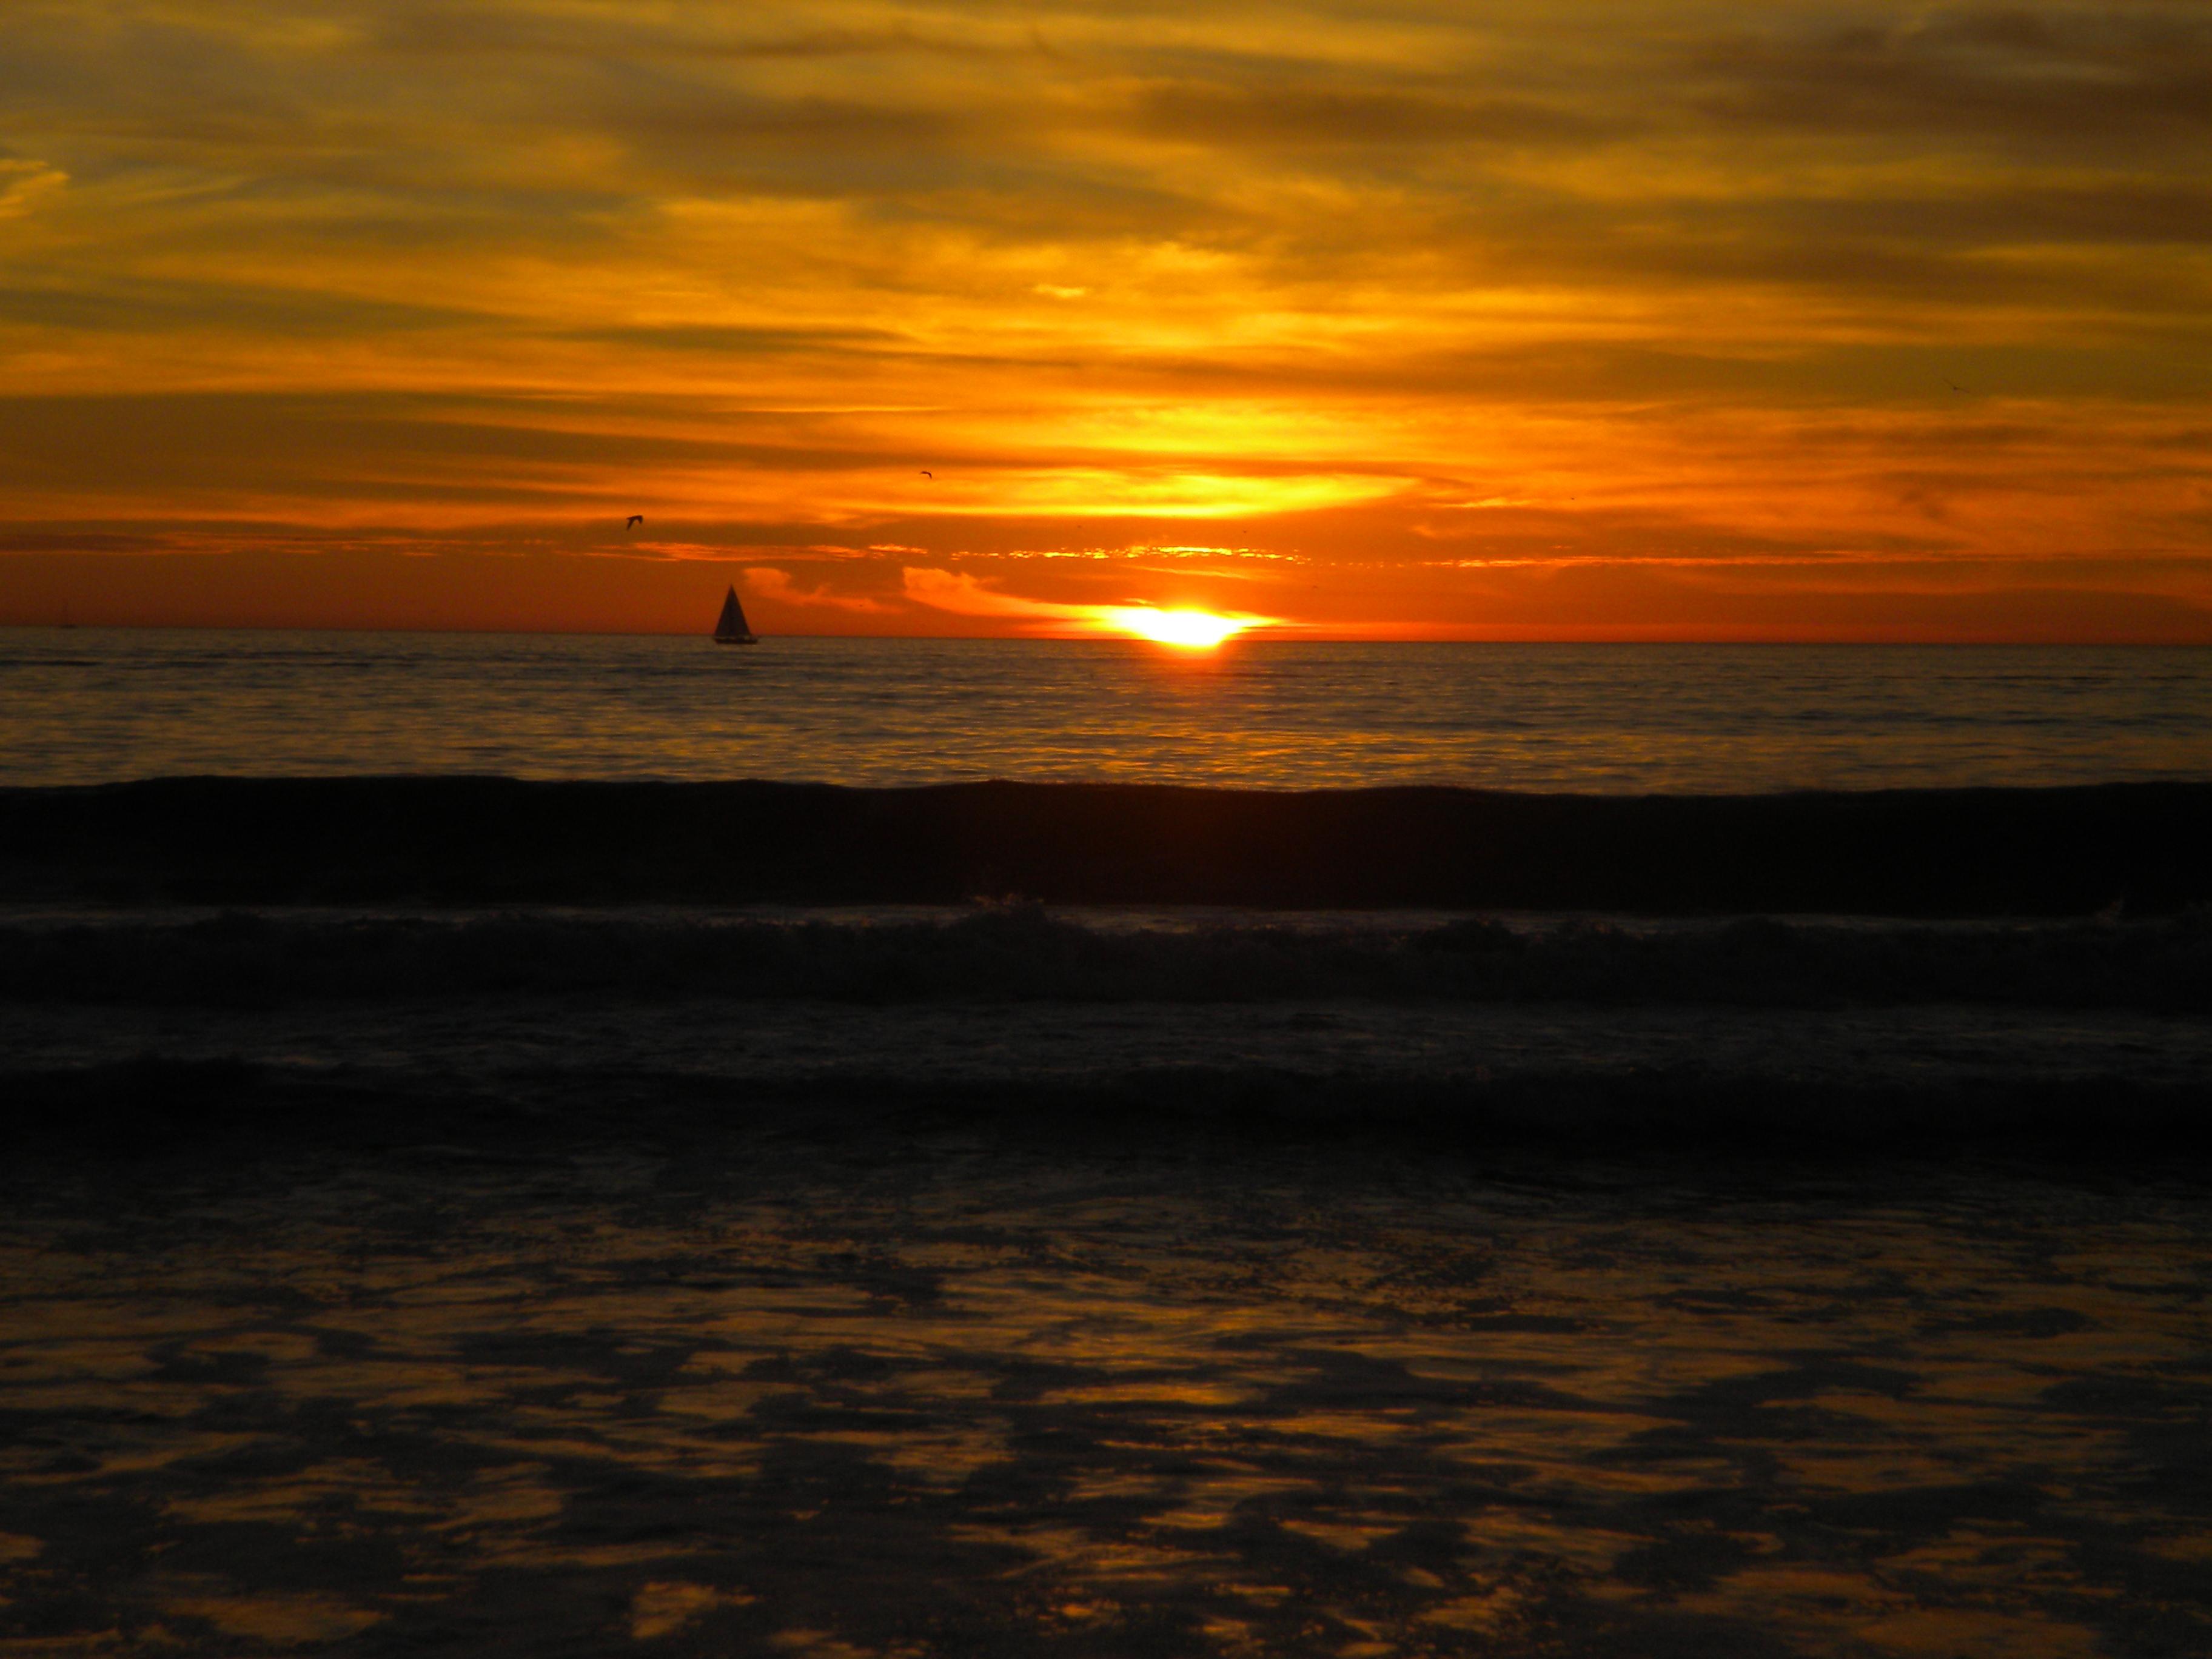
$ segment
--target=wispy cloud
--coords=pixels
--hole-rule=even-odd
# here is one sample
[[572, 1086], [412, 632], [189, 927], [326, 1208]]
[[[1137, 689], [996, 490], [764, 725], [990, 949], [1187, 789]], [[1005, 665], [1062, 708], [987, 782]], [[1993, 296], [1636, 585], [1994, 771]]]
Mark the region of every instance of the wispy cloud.
[[[1898, 6], [1867, 0], [1468, 6], [1436, 1], [1006, 8], [984, 0], [678, 0], [648, 8], [588, 0], [14, 1], [0, 15], [1, 470], [16, 537], [145, 535], [149, 546], [410, 538], [428, 553], [500, 548], [532, 560], [607, 550], [606, 526], [640, 508], [686, 560], [836, 544], [872, 569], [872, 604], [1028, 627], [1048, 616], [943, 607], [906, 593], [899, 571], [957, 552], [1073, 553], [1170, 604], [1179, 563], [1130, 564], [1141, 546], [1229, 544], [1298, 562], [1270, 608], [1365, 627], [1465, 626], [1464, 596], [1438, 573], [1382, 587], [1355, 572], [1423, 569], [1439, 538], [1528, 584], [1486, 594], [1495, 611], [1573, 632], [1542, 572], [1644, 569], [1724, 623], [1730, 570], [1765, 595], [1796, 547], [1911, 550], [2028, 586], [2038, 561], [2163, 605], [2184, 634], [2212, 597], [2212, 20], [2198, 0]], [[1000, 572], [990, 592], [1045, 605], [1093, 604]], [[862, 592], [779, 596], [867, 623]], [[1804, 617], [1843, 614], [1808, 584]]]
[[935, 568], [908, 567], [901, 572], [903, 593], [915, 602], [960, 616], [1009, 618], [1027, 622], [1076, 623], [1086, 620], [1094, 607], [1028, 599], [989, 586], [975, 575]]
[[871, 596], [839, 593], [823, 585], [802, 589], [787, 570], [768, 566], [750, 566], [744, 572], [745, 585], [753, 594], [800, 609], [823, 608], [878, 617], [890, 612], [896, 608]]

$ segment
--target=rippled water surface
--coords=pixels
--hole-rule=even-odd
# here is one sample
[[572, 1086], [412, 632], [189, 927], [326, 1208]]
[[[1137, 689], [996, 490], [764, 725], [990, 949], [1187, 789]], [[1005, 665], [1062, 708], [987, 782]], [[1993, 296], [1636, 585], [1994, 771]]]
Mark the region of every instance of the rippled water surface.
[[1139, 1656], [2074, 1656], [2201, 1652], [2212, 1635], [2203, 1303], [2212, 1275], [2202, 1206], [2148, 1188], [2117, 1195], [2004, 1175], [1690, 1185], [1646, 1170], [1532, 1182], [1510, 1170], [1202, 1144], [1033, 1156], [1003, 1144], [840, 1134], [722, 1142], [717, 1156], [518, 1157], [431, 1147], [382, 1159], [134, 1171], [17, 1191], [1, 1230], [0, 1640], [12, 1651]]
[[981, 778], [1121, 780], [1297, 787], [1419, 781], [1537, 790], [1727, 792], [1780, 788], [2061, 783], [2212, 775], [2212, 651], [2192, 648], [1575, 646], [1244, 642], [1194, 654], [1135, 642], [777, 639], [740, 651], [690, 638], [20, 629], [0, 631], [0, 782], [78, 784], [177, 773], [479, 772], [537, 777], [774, 778], [887, 786]]

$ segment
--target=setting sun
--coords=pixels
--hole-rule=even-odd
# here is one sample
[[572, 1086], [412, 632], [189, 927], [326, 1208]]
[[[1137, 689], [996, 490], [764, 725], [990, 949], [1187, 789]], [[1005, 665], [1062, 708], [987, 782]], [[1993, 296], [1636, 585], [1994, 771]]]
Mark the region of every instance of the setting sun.
[[1213, 647], [1251, 626], [1255, 619], [1231, 617], [1192, 609], [1166, 611], [1139, 606], [1102, 607], [1100, 620], [1116, 630], [1162, 643], [1187, 647], [1206, 648]]

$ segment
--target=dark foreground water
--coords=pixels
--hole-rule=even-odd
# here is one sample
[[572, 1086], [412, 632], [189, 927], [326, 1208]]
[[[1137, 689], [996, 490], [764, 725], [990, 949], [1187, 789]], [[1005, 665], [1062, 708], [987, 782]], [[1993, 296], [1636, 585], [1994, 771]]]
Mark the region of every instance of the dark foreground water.
[[1339, 1138], [877, 1125], [820, 1115], [684, 1146], [441, 1144], [201, 1158], [185, 1152], [8, 1181], [0, 1236], [0, 1640], [13, 1653], [1011, 1655], [2186, 1656], [2212, 1646], [2212, 1225], [2192, 1186], [2150, 1176], [2105, 1183], [1989, 1166], [1708, 1169], [1496, 1153], [1437, 1158]]
[[62, 909], [12, 911], [0, 927], [0, 1089], [11, 1109], [0, 1220], [0, 1652], [157, 1655], [814, 1655], [824, 1659], [1509, 1655], [1596, 1659], [2197, 1655], [2212, 1650], [2212, 1228], [2203, 1128], [2212, 1115], [2212, 936], [2204, 917], [1964, 923], [967, 910], [732, 915]]
[[2212, 776], [2212, 651], [2204, 648], [1575, 646], [1237, 642], [1199, 653], [1135, 642], [776, 639], [739, 651], [699, 638], [21, 629], [0, 630], [0, 784], [87, 783], [176, 774], [487, 773], [531, 778], [771, 779], [894, 786], [987, 778], [1194, 783], [1286, 788], [1437, 782], [1518, 790], [1698, 793], [2081, 783]]

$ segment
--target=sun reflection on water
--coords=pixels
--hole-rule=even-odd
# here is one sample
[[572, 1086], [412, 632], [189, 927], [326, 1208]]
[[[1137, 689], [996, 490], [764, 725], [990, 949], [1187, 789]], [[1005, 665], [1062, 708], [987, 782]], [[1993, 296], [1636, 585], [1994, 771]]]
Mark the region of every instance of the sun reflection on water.
[[[1240, 1169], [1231, 1195], [1196, 1167], [915, 1161], [897, 1152], [744, 1156], [720, 1166], [568, 1162], [553, 1183], [461, 1161], [188, 1196], [168, 1222], [13, 1219], [0, 1237], [0, 1401], [15, 1417], [0, 1592], [57, 1630], [170, 1629], [206, 1642], [325, 1643], [373, 1631], [396, 1652], [492, 1609], [516, 1632], [733, 1650], [902, 1654], [915, 1627], [943, 1632], [947, 1650], [1438, 1652], [1460, 1637], [1547, 1651], [1870, 1652], [2087, 1654], [2116, 1607], [2142, 1608], [2196, 1522], [2198, 1475], [2149, 1455], [2210, 1385], [2197, 1313], [2212, 1266], [2202, 1224], [2173, 1207], [2105, 1208], [2032, 1189], [1884, 1207], [1772, 1197], [1671, 1216], [1650, 1201], [1399, 1173], [1366, 1188], [1335, 1168]], [[93, 1503], [145, 1561], [124, 1573], [111, 1540], [88, 1568], [70, 1505]]]

